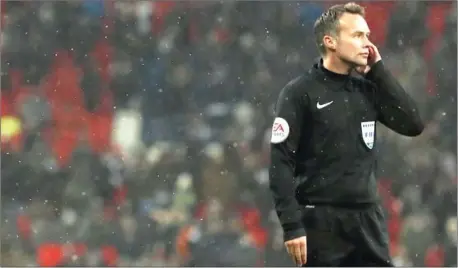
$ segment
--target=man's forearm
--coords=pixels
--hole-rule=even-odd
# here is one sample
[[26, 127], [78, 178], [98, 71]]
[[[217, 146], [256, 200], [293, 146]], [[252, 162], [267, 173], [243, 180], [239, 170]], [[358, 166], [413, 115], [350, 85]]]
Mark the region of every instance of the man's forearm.
[[276, 211], [284, 232], [284, 239], [287, 241], [299, 237], [304, 236], [306, 233], [301, 221], [301, 209], [295, 197], [295, 192], [296, 186], [294, 180], [294, 164], [293, 159], [290, 153], [280, 146], [273, 144], [271, 152], [271, 163], [269, 171], [270, 181], [270, 187], [273, 197]]
[[409, 96], [391, 73], [386, 69], [381, 61], [374, 65], [366, 77], [368, 79], [375, 83], [377, 87], [376, 92], [377, 104], [377, 108], [380, 114], [380, 121], [391, 129], [401, 134], [409, 136], [418, 136], [423, 130], [424, 126], [419, 114], [418, 108], [413, 99]]

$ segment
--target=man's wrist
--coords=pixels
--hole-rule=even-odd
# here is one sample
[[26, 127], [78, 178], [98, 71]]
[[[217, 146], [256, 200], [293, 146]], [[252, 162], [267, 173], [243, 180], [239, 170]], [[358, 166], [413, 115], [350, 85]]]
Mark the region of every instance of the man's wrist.
[[382, 61], [383, 60], [379, 60], [371, 66], [370, 71], [366, 74], [366, 78], [370, 80], [374, 80], [374, 79], [377, 75], [379, 72], [384, 70], [384, 65]]
[[306, 232], [304, 228], [302, 226], [301, 228], [285, 231], [287, 230], [284, 230], [284, 241], [287, 241], [304, 236], [306, 236]]

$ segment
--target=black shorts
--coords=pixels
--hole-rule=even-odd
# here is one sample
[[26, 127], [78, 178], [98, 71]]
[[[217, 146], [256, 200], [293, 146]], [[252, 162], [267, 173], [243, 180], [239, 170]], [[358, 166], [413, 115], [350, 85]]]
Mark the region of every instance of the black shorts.
[[381, 207], [377, 205], [369, 205], [369, 206], [350, 209], [331, 206], [308, 206], [304, 208], [303, 215], [303, 222], [307, 230], [307, 263], [304, 267], [321, 267], [326, 266], [339, 267], [358, 266], [389, 267], [393, 266], [389, 253], [388, 235], [383, 211]]

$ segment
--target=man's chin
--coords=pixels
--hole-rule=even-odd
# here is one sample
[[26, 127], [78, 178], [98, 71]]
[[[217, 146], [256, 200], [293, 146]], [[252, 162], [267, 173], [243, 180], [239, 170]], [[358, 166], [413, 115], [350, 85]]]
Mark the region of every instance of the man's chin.
[[368, 63], [367, 59], [358, 59], [348, 60], [344, 59], [345, 62], [353, 68], [362, 67], [366, 66]]
[[367, 65], [368, 65], [368, 60], [366, 59], [362, 60], [358, 60], [354, 62], [355, 66], [358, 67], [363, 67]]

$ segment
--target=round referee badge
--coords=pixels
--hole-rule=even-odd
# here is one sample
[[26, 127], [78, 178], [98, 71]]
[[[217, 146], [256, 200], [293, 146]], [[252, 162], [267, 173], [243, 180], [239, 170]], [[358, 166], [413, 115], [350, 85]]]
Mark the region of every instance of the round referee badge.
[[271, 143], [277, 144], [282, 142], [286, 140], [289, 134], [290, 130], [289, 126], [286, 120], [280, 117], [276, 117], [274, 121], [272, 128]]

